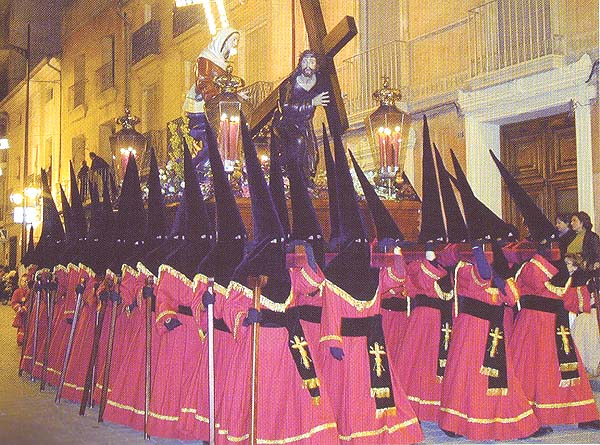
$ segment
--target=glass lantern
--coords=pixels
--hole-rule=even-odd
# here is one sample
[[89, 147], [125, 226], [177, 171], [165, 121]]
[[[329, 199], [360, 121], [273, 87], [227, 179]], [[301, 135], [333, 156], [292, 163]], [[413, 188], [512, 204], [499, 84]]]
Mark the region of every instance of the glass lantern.
[[252, 107], [249, 101], [236, 92], [245, 86], [244, 80], [232, 74], [233, 69], [232, 65], [228, 65], [226, 74], [216, 77], [215, 82], [220, 89], [220, 93], [212, 100], [206, 103], [206, 112], [210, 125], [216, 130], [219, 143], [219, 149], [225, 170], [228, 174], [232, 173], [236, 165], [239, 165], [241, 160], [241, 150], [240, 125], [242, 112], [249, 122]]
[[125, 172], [130, 153], [139, 157], [144, 151], [146, 147], [146, 138], [134, 128], [140, 121], [136, 116], [131, 115], [129, 108], [125, 108], [125, 114], [114, 121], [122, 126], [121, 130], [110, 136], [110, 144], [114, 159], [118, 159], [117, 165], [118, 171], [119, 182], [122, 182]]
[[410, 115], [398, 109], [394, 104], [402, 98], [400, 90], [389, 87], [389, 78], [383, 77], [383, 88], [376, 90], [372, 95], [379, 103], [379, 107], [366, 118], [366, 127], [373, 156], [378, 167], [378, 173], [379, 181], [387, 187], [388, 198], [393, 198], [393, 187], [397, 174], [402, 173], [406, 154], [406, 149], [409, 141], [410, 123]]

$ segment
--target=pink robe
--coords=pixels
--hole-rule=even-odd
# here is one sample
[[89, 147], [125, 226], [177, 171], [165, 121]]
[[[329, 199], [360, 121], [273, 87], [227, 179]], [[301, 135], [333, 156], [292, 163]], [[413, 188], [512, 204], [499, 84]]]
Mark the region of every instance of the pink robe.
[[[408, 297], [406, 278], [406, 268], [403, 264], [399, 266], [390, 266], [381, 268], [379, 278], [379, 291], [382, 296], [382, 306], [381, 310], [383, 329], [389, 354], [389, 359], [393, 362], [393, 366], [398, 369], [401, 365], [398, 360], [408, 324], [408, 313], [407, 309]], [[397, 255], [396, 261], [405, 262], [401, 255]]]
[[67, 368], [64, 385], [61, 397], [64, 399], [79, 403], [81, 401], [92, 348], [98, 303], [96, 295], [96, 284], [100, 285], [95, 274], [90, 268], [80, 264], [80, 279], [86, 279], [86, 286], [82, 298], [82, 302], [76, 327], [72, 348], [71, 355]]
[[[115, 346], [115, 355], [113, 359], [115, 367], [111, 373], [107, 403], [104, 414], [104, 420], [125, 425], [138, 430], [143, 430], [145, 409], [146, 324], [146, 305], [151, 303], [150, 299], [141, 298], [143, 288], [146, 284], [146, 279], [152, 275], [140, 262], [137, 267], [138, 271], [126, 268], [121, 285], [121, 293], [124, 307], [137, 300], [139, 305], [131, 311], [123, 314], [119, 320], [123, 325], [118, 338], [120, 353]], [[152, 348], [151, 357], [155, 360], [158, 342], [154, 320], [156, 314], [152, 313]], [[151, 374], [156, 370], [151, 367]]]
[[[446, 270], [435, 266], [426, 260], [410, 262], [407, 267], [408, 284], [408, 294], [411, 298], [411, 314], [409, 318], [405, 336], [399, 352], [395, 361], [399, 366], [398, 370], [400, 381], [419, 419], [429, 421], [437, 421], [438, 417], [441, 398], [442, 380], [438, 375], [438, 362], [441, 334], [441, 317], [440, 310], [429, 307], [414, 307], [414, 298], [418, 295], [423, 295], [438, 304], [441, 300], [449, 303], [453, 293], [446, 293], [441, 290], [437, 281], [446, 275]], [[443, 332], [444, 338], [451, 338], [450, 329]], [[449, 348], [450, 340], [444, 346]]]
[[[282, 326], [274, 327], [261, 326], [259, 337], [257, 439], [259, 443], [321, 444], [339, 443], [336, 424], [330, 402], [319, 375], [312, 381], [304, 381], [290, 353], [288, 328]], [[252, 304], [253, 291], [236, 282], [231, 282], [228, 289], [228, 297], [224, 310], [224, 319], [237, 342], [222, 404], [223, 422], [219, 431], [219, 443], [236, 444], [248, 444], [250, 426], [251, 338], [252, 326], [243, 326], [243, 320]], [[286, 303], [275, 303], [261, 295], [261, 311], [268, 310], [284, 318], [286, 310], [295, 306], [293, 289]], [[298, 343], [308, 350], [313, 358], [317, 352], [317, 345], [310, 344], [307, 338], [298, 338]], [[320, 385], [320, 396], [313, 399], [309, 389]], [[307, 362], [309, 367], [315, 364], [314, 359]]]
[[[556, 314], [523, 307], [517, 316], [509, 346], [514, 362], [515, 371], [522, 384], [523, 389], [539, 420], [542, 425], [565, 424], [593, 421], [599, 419], [599, 415], [587, 374], [576, 347], [570, 354], [577, 363], [578, 379], [563, 381], [559, 367], [556, 339]], [[518, 274], [517, 284], [522, 299], [529, 294], [553, 300], [562, 300], [567, 311], [576, 312], [590, 312], [590, 295], [585, 286], [575, 288], [570, 286], [562, 287], [553, 286], [548, 280], [559, 271], [541, 255], [535, 255], [529, 262], [525, 263]]]
[[[192, 315], [184, 315], [182, 311], [194, 313], [194, 306], [199, 305], [196, 296], [203, 293], [207, 286], [206, 277], [198, 274], [193, 281], [169, 266], [161, 265], [159, 273], [159, 278], [156, 294], [157, 299], [156, 306], [156, 339], [156, 364], [153, 368], [151, 402], [148, 429], [150, 436], [184, 439], [192, 439], [191, 435], [180, 427], [179, 422], [185, 394], [198, 360], [201, 360], [205, 349], [205, 334]], [[176, 318], [183, 324], [170, 331], [163, 324], [169, 318]]]
[[66, 268], [62, 266], [56, 266], [54, 272], [58, 282], [54, 310], [54, 319], [49, 352], [49, 357], [46, 378], [47, 383], [53, 386], [58, 386], [62, 370], [63, 362], [71, 326], [67, 322], [67, 318], [72, 318], [73, 314], [67, 314], [70, 301], [70, 294], [75, 294], [75, 283], [70, 293], [69, 286], [72, 282], [78, 281], [79, 270], [77, 265], [69, 264]]
[[[497, 440], [504, 441], [528, 437], [539, 429], [539, 424], [514, 372], [512, 358], [507, 350], [506, 357], [506, 370], [507, 384], [505, 389], [494, 388], [489, 385], [489, 374], [493, 372], [487, 370], [483, 358], [492, 353], [486, 349], [489, 341], [494, 342], [490, 335], [496, 335], [496, 330], [490, 331], [491, 322], [468, 313], [460, 312], [454, 323], [443, 386], [439, 422], [440, 428], [453, 432], [475, 441]], [[485, 280], [480, 277], [475, 266], [469, 263], [460, 262], [457, 266], [456, 275], [457, 279], [456, 288], [458, 295], [485, 303], [484, 310], [498, 308], [498, 318], [504, 319], [503, 304], [514, 305], [519, 297], [514, 280], [509, 280], [505, 287], [505, 294], [493, 287], [491, 280]], [[500, 329], [496, 338], [507, 344], [506, 340], [504, 330]]]
[[[371, 368], [369, 357], [371, 353], [366, 336], [342, 336], [342, 319], [364, 319], [368, 317], [381, 317], [381, 295], [378, 290], [372, 299], [365, 301], [357, 300], [342, 289], [327, 280], [324, 290], [323, 299], [323, 312], [321, 326], [321, 344], [323, 356], [323, 380], [326, 391], [330, 395], [334, 409], [341, 443], [357, 444], [392, 444], [416, 443], [423, 440], [423, 434], [417, 418], [400, 383], [398, 372], [390, 361], [390, 369], [394, 406], [380, 412], [378, 411], [374, 394], [371, 389]], [[329, 347], [338, 347], [343, 349], [345, 356], [340, 362], [329, 354]], [[387, 355], [387, 342], [384, 351]]]

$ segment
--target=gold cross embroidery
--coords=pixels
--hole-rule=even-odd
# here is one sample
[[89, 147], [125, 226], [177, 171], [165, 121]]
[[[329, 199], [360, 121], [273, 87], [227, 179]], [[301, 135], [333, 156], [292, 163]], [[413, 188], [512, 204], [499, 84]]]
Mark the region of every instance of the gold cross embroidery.
[[497, 327], [492, 331], [490, 332], [489, 336], [493, 338], [490, 353], [490, 357], [495, 357], [497, 351], [498, 343], [499, 345], [499, 340], [503, 339], [502, 332], [499, 327]]
[[561, 325], [559, 329], [557, 329], [557, 333], [556, 335], [560, 336], [562, 339], [563, 344], [563, 348], [567, 356], [570, 352], [570, 348], [568, 340], [568, 336], [570, 335], [570, 331], [567, 327], [566, 329], [565, 326]]
[[452, 330], [452, 329], [448, 322], [446, 322], [444, 326], [441, 330], [444, 334], [444, 350], [448, 350], [449, 342]]
[[369, 354], [374, 355], [375, 357], [375, 363], [376, 375], [380, 378], [384, 369], [382, 363], [382, 356], [387, 354], [384, 349], [377, 341], [370, 349]]
[[309, 345], [303, 337], [294, 336], [294, 340], [292, 346], [293, 349], [297, 349], [301, 356], [303, 365], [306, 369], [310, 369], [310, 359], [308, 356], [308, 352], [306, 348]]

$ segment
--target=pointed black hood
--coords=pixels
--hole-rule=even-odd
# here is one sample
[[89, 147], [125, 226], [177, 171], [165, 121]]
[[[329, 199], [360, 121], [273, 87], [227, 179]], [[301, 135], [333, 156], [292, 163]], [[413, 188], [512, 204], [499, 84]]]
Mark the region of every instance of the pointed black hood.
[[208, 254], [200, 264], [198, 272], [210, 277], [214, 277], [216, 282], [224, 286], [228, 285], [235, 269], [243, 259], [247, 234], [241, 215], [219, 153], [217, 140], [209, 125], [206, 130], [210, 163], [213, 179], [213, 186], [215, 197], [217, 228], [217, 242]]
[[296, 240], [303, 240], [311, 244], [315, 258], [320, 267], [324, 267], [325, 253], [325, 249], [324, 240], [322, 232], [311, 197], [308, 191], [307, 182], [303, 172], [298, 164], [296, 160], [291, 160], [287, 166], [287, 170], [290, 183], [290, 196], [291, 200], [293, 224], [291, 238]]
[[149, 251], [157, 247], [166, 238], [167, 232], [166, 210], [161, 186], [158, 166], [154, 148], [150, 146], [148, 149], [150, 156], [150, 169], [147, 183], [148, 195], [148, 222], [146, 236], [146, 246]]
[[58, 264], [60, 254], [64, 247], [65, 237], [64, 229], [57, 209], [51, 193], [46, 172], [42, 168], [41, 175], [42, 187], [43, 213], [42, 232], [36, 248], [36, 258], [39, 262], [38, 266], [45, 268], [51, 268]]
[[436, 171], [431, 144], [428, 125], [426, 116], [424, 116], [423, 129], [422, 185], [422, 217], [421, 228], [418, 240], [422, 243], [433, 240], [443, 241], [447, 239], [446, 230], [444, 224]]
[[28, 245], [27, 250], [21, 261], [24, 266], [28, 266], [36, 263], [35, 252], [34, 235], [34, 231], [33, 226], [30, 226], [29, 233]]
[[468, 231], [460, 208], [451, 184], [450, 179], [445, 167], [441, 156], [435, 144], [434, 149], [438, 175], [443, 203], [444, 213], [446, 218], [447, 232], [448, 237], [447, 241], [451, 243], [458, 243], [468, 240]]
[[284, 233], [285, 238], [289, 240], [290, 234], [290, 225], [285, 193], [284, 183], [282, 171], [281, 158], [281, 153], [274, 147], [277, 145], [271, 142], [270, 150], [269, 189], [275, 205]]
[[248, 276], [266, 275], [268, 279], [267, 285], [263, 289], [263, 294], [275, 302], [282, 303], [287, 300], [291, 287], [291, 281], [286, 266], [286, 259], [284, 241], [284, 232], [259, 163], [255, 147], [250, 135], [245, 118], [242, 118], [241, 127], [243, 146], [250, 192], [254, 234], [251, 250], [236, 269], [232, 279], [248, 287]]
[[457, 179], [451, 178], [455, 185], [460, 192], [469, 234], [471, 240], [484, 239], [493, 239], [514, 240], [517, 234], [513, 232], [512, 227], [501, 219], [497, 215], [475, 196], [463, 170], [453, 151], [451, 149], [451, 155], [455, 173]]
[[184, 234], [185, 240], [174, 252], [166, 257], [164, 262], [185, 275], [190, 279], [194, 277], [200, 263], [208, 254], [214, 243], [214, 231], [212, 222], [209, 218], [204, 200], [193, 164], [192, 158], [185, 140], [183, 140], [184, 150], [184, 178], [185, 182], [184, 197], [184, 210], [183, 215]]
[[531, 240], [536, 242], [549, 241], [556, 238], [556, 229], [552, 223], [543, 213], [528, 194], [518, 183], [512, 175], [490, 150], [490, 153], [499, 170], [511, 196], [523, 216], [530, 233]]
[[146, 235], [147, 225], [147, 217], [142, 195], [142, 191], [140, 186], [139, 173], [136, 160], [134, 155], [130, 152], [118, 202], [118, 211], [116, 217], [116, 231], [118, 257], [117, 262], [113, 266], [115, 271], [120, 269], [123, 263], [135, 267], [146, 253], [146, 247], [144, 241]]
[[70, 183], [71, 212], [73, 219], [74, 230], [76, 231], [76, 236], [80, 239], [85, 238], [87, 234], [87, 223], [80, 192], [77, 185], [77, 177], [76, 177], [72, 162], [70, 162]]
[[367, 238], [367, 234], [362, 221], [356, 193], [354, 189], [342, 140], [341, 135], [334, 131], [332, 135], [334, 143], [340, 230], [340, 253], [328, 263], [324, 271], [326, 277], [332, 282], [347, 292], [353, 297], [360, 300], [369, 300], [374, 297], [379, 281], [379, 273], [378, 269], [370, 267], [370, 250]]
[[63, 216], [65, 231], [65, 241], [67, 245], [77, 240], [78, 239], [78, 235], [75, 230], [74, 225], [74, 221], [72, 211], [63, 188], [61, 184], [59, 184], [59, 188], [61, 200], [61, 204]]
[[354, 168], [364, 193], [374, 223], [376, 228], [377, 236], [378, 241], [387, 238], [400, 241], [405, 240], [404, 236], [370, 183], [354, 157], [353, 153], [349, 151]]
[[337, 181], [335, 171], [335, 163], [331, 151], [325, 124], [322, 124], [323, 134], [324, 153], [328, 193], [330, 228], [330, 236], [328, 246], [328, 250], [334, 251], [337, 250], [337, 245], [339, 241], [340, 234], [338, 205], [337, 196]]

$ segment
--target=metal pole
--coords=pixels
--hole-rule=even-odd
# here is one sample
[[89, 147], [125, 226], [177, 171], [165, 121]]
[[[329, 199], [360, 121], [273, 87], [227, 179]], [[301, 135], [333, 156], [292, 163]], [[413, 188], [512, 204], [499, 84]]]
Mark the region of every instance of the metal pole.
[[[214, 349], [214, 304], [210, 303], [207, 308], [208, 328], [207, 326], [208, 336], [208, 365], [209, 397], [209, 445], [215, 445], [215, 378]], [[208, 292], [214, 295], [214, 277], [208, 277]]]
[[[30, 92], [30, 63], [31, 59], [30, 48], [30, 22], [27, 25], [27, 37], [26, 60], [26, 82], [25, 115], [24, 145], [23, 162], [22, 190], [24, 191], [25, 187], [25, 182], [27, 174], [28, 155], [29, 145], [29, 128], [30, 106], [29, 94]], [[21, 258], [23, 257], [26, 251], [27, 238], [25, 212], [27, 201], [26, 196], [24, 196], [23, 219], [22, 235]]]

